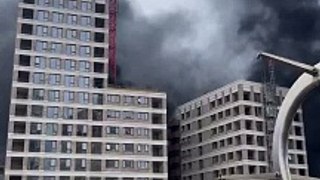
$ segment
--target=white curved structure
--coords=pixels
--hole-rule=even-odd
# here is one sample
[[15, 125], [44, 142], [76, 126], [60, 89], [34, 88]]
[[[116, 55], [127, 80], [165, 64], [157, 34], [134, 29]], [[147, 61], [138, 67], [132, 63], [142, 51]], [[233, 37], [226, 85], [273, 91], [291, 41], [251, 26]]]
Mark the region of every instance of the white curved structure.
[[291, 180], [288, 162], [288, 143], [289, 129], [292, 123], [292, 120], [297, 110], [307, 95], [315, 88], [320, 85], [319, 69], [320, 71], [320, 63], [319, 63], [313, 67], [313, 66], [308, 65], [296, 62], [280, 57], [265, 53], [260, 54], [260, 55], [295, 67], [299, 69], [304, 71], [305, 73], [300, 76], [290, 89], [281, 105], [275, 126], [275, 131], [273, 139], [273, 151], [272, 153], [274, 169], [275, 172], [280, 173], [282, 180]]

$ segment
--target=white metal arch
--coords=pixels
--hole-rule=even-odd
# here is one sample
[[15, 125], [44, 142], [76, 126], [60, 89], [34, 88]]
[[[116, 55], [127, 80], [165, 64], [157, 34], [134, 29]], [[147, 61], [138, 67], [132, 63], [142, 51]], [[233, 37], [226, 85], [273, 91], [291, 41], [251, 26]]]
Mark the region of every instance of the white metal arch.
[[320, 85], [320, 78], [319, 74], [320, 70], [320, 62], [314, 66], [292, 61], [292, 60], [266, 53], [261, 53], [260, 55], [277, 61], [294, 67], [301, 70], [305, 72], [298, 79], [289, 90], [284, 100], [281, 105], [275, 124], [273, 139], [272, 155], [274, 171], [280, 174], [282, 180], [292, 180], [290, 173], [288, 159], [288, 142], [289, 130], [291, 126], [293, 118], [299, 107], [310, 92], [314, 89]]

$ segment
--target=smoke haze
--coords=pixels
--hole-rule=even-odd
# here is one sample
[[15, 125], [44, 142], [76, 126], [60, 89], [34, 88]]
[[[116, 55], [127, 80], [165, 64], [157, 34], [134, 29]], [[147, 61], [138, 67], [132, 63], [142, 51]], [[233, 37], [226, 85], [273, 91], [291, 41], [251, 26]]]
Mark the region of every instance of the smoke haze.
[[[312, 64], [318, 62], [320, 47], [320, 8], [318, 0], [280, 0], [276, 1], [264, 0], [163, 0], [119, 0], [118, 36], [117, 60], [120, 72], [119, 83], [126, 85], [151, 88], [167, 92], [170, 109], [171, 113], [175, 106], [213, 89], [238, 79], [244, 79], [261, 80], [261, 63], [255, 60], [256, 54], [260, 51], [266, 51], [293, 58]], [[0, 0], [0, 86], [2, 90], [0, 96], [0, 111], [2, 127], [7, 126], [10, 91], [11, 73], [13, 57], [16, 17], [16, 0]], [[320, 139], [315, 137], [320, 130], [320, 125], [315, 117], [320, 99], [319, 93], [315, 92], [315, 98], [306, 103], [306, 126], [307, 132], [310, 169], [311, 175], [320, 176]], [[278, 84], [289, 87], [299, 74], [277, 65], [276, 75]], [[0, 153], [4, 155], [5, 147], [6, 131], [1, 130], [0, 139]]]

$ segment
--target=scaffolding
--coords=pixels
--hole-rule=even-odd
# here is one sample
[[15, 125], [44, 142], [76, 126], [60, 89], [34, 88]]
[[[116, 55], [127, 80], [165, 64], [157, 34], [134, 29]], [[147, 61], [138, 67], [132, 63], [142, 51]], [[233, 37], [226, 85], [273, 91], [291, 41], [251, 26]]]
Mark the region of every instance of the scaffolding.
[[264, 112], [265, 128], [266, 137], [267, 155], [268, 168], [268, 172], [273, 172], [272, 150], [272, 147], [274, 128], [277, 115], [277, 107], [276, 94], [275, 73], [275, 68], [274, 63], [271, 59], [267, 59], [269, 60], [263, 62], [267, 63], [264, 65], [263, 82], [264, 80], [263, 87], [263, 108]]

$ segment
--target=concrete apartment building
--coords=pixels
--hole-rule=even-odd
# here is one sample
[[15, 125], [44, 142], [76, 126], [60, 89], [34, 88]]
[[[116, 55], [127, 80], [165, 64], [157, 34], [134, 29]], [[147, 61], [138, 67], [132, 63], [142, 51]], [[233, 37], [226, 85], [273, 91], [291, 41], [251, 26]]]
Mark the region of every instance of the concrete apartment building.
[[167, 168], [166, 93], [143, 90], [123, 89], [108, 87], [108, 1], [104, 0], [22, 0], [19, 4], [16, 44], [14, 61], [10, 111], [4, 179], [9, 180], [166, 180], [168, 175]]
[[[226, 177], [234, 175], [251, 175], [267, 173], [268, 171], [265, 123], [263, 116], [262, 89], [262, 85], [258, 83], [246, 81], [237, 81], [223, 87], [208, 93], [184, 104], [178, 107], [177, 114], [177, 118], [180, 122], [181, 138], [181, 175], [183, 180], [197, 180], [216, 179], [220, 176]], [[308, 171], [306, 151], [304, 129], [302, 118], [302, 110], [300, 109], [295, 117], [290, 134], [289, 149], [289, 159], [292, 175], [308, 176]], [[287, 88], [277, 87], [276, 91], [278, 103], [282, 101], [287, 91]]]

